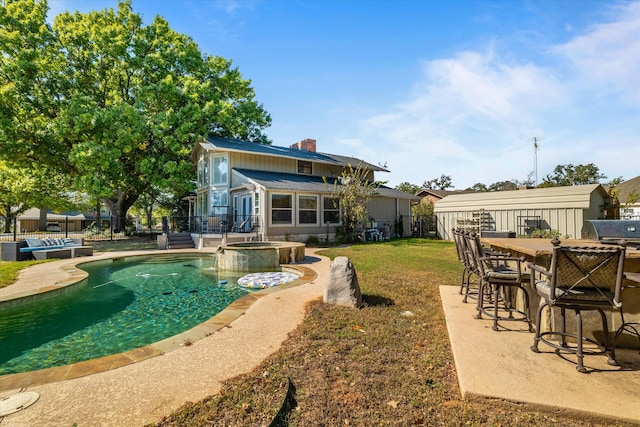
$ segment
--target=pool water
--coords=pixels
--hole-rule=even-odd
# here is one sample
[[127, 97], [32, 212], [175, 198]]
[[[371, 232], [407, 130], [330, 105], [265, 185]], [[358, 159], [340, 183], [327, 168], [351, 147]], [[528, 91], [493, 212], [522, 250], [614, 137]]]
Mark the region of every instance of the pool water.
[[22, 372], [69, 364], [126, 351], [159, 341], [187, 330], [209, 319], [250, 291], [237, 285], [241, 272], [221, 272], [215, 269], [216, 261], [214, 257], [172, 255], [168, 256], [132, 257], [86, 263], [80, 267], [89, 273], [89, 277], [68, 292], [15, 307], [0, 310], [0, 375]]

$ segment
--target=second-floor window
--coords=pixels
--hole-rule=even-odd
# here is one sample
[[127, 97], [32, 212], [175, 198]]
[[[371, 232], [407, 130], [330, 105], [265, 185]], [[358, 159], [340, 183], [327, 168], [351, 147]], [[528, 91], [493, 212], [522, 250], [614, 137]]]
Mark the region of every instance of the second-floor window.
[[216, 155], [212, 157], [212, 170], [211, 185], [222, 185], [227, 184], [228, 178], [228, 163], [226, 153], [221, 155]]
[[298, 173], [300, 174], [304, 174], [311, 175], [312, 173], [312, 162], [308, 161], [306, 161], [298, 160]]

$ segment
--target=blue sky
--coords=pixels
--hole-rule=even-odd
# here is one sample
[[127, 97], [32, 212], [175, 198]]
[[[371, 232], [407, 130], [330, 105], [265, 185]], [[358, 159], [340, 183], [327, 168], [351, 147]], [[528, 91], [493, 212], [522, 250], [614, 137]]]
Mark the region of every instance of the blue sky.
[[[455, 189], [507, 180], [537, 179], [538, 183], [558, 165], [594, 163], [609, 180], [620, 176], [627, 180], [640, 175], [640, 1], [544, 0], [540, 1], [396, 0], [133, 0], [133, 9], [149, 24], [157, 14], [165, 18], [174, 30], [192, 37], [204, 53], [230, 58], [246, 80], [250, 78], [258, 100], [272, 116], [273, 125], [265, 131], [275, 145], [287, 146], [306, 138], [317, 139], [318, 151], [357, 157], [391, 170], [376, 176], [394, 186], [404, 181], [419, 185], [428, 180], [449, 174]], [[49, 0], [50, 17], [66, 10], [83, 12], [117, 7], [117, 0]], [[534, 137], [540, 148], [534, 154]]]

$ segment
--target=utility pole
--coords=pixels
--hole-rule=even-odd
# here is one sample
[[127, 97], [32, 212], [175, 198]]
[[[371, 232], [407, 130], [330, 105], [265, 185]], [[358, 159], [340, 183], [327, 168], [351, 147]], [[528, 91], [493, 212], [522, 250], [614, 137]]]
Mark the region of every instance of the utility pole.
[[537, 165], [537, 154], [539, 147], [537, 140], [537, 139], [534, 135], [533, 140], [534, 138], [534, 186], [537, 187], [538, 174]]

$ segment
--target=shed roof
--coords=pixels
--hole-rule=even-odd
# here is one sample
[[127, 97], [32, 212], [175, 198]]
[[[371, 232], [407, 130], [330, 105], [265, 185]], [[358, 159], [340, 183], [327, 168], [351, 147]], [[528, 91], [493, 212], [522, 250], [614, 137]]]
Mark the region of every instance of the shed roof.
[[[322, 193], [330, 192], [322, 177], [316, 176], [296, 174], [272, 172], [244, 169], [233, 169], [234, 171], [259, 185], [271, 190], [304, 191]], [[418, 200], [416, 196], [385, 186], [380, 186], [378, 190], [379, 195], [385, 197], [405, 199]], [[332, 186], [337, 178], [327, 178], [328, 186]]]
[[599, 184], [528, 189], [491, 192], [480, 192], [446, 196], [434, 204], [434, 212], [458, 211], [488, 209], [495, 210], [555, 208], [581, 208], [586, 209], [590, 208], [591, 195], [595, 192], [599, 194], [604, 198], [608, 198], [608, 192]]

